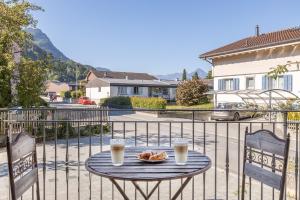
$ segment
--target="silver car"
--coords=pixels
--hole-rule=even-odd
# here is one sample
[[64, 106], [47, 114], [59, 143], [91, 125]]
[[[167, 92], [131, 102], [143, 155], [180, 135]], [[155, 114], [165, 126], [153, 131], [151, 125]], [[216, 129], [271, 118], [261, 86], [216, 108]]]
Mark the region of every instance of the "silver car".
[[[211, 119], [216, 120], [229, 120], [238, 121], [241, 119], [248, 118], [252, 118], [255, 114], [254, 110], [257, 108], [254, 106], [248, 105], [244, 103], [229, 103], [225, 102], [227, 103], [219, 103], [217, 107], [216, 108], [217, 110], [221, 110], [224, 109], [224, 111], [214, 111], [212, 114], [212, 115]], [[244, 111], [248, 109], [249, 111]]]

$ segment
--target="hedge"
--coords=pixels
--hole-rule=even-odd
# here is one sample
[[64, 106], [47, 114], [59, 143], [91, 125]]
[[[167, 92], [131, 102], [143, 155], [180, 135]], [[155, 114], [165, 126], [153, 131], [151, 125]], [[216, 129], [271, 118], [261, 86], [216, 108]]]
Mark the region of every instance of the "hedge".
[[158, 97], [141, 97], [135, 96], [131, 97], [120, 96], [116, 97], [112, 97], [104, 99], [101, 100], [100, 103], [101, 106], [106, 106], [116, 108], [136, 108], [155, 109], [165, 109], [167, 104], [167, 102], [165, 99]]
[[83, 92], [80, 90], [76, 90], [78, 91], [71, 91], [71, 97], [74, 98], [78, 98], [82, 96], [83, 96]]
[[289, 112], [287, 118], [289, 119], [287, 120], [294, 121], [300, 121], [300, 112]]

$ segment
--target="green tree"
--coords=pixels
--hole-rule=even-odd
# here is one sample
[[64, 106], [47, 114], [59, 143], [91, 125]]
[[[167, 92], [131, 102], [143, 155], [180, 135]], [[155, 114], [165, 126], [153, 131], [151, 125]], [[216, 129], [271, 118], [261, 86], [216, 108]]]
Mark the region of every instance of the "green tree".
[[213, 79], [212, 72], [212, 70], [209, 70], [206, 77], [208, 79]]
[[289, 71], [289, 69], [287, 68], [293, 67], [291, 66], [296, 65], [298, 70], [299, 68], [300, 62], [298, 61], [289, 61], [285, 64], [280, 64], [274, 67], [270, 68], [270, 71], [266, 74], [270, 77], [274, 79], [276, 79], [281, 75]]
[[195, 79], [193, 80], [197, 79], [196, 80], [200, 78], [199, 77], [197, 71], [196, 71], [192, 77], [192, 79]]
[[[14, 102], [14, 98], [19, 100], [19, 94], [17, 93], [13, 96], [12, 90], [20, 86], [15, 87], [16, 83], [20, 83], [21, 80], [20, 73], [24, 69], [20, 69], [25, 65], [16, 65], [14, 58], [14, 47], [17, 46], [22, 49], [27, 42], [31, 39], [30, 35], [24, 31], [24, 28], [29, 27], [34, 27], [36, 24], [36, 22], [32, 16], [30, 11], [41, 10], [41, 8], [24, 0], [15, 0], [11, 1], [0, 1], [0, 67], [0, 106], [3, 107], [10, 105], [11, 102]], [[15, 78], [12, 74], [17, 75], [18, 80], [14, 80]], [[27, 98], [31, 97], [31, 93], [27, 93]]]
[[45, 104], [41, 100], [40, 96], [44, 93], [45, 89], [45, 82], [47, 79], [47, 73], [49, 70], [49, 63], [47, 59], [43, 59], [35, 61], [28, 59], [23, 58], [21, 61], [19, 69], [20, 73], [20, 81], [17, 87], [19, 97], [18, 99], [18, 103], [24, 107], [37, 106], [41, 106]]
[[186, 69], [184, 69], [182, 75], [182, 80], [187, 80], [187, 74]]
[[198, 79], [192, 79], [194, 80], [189, 80], [181, 82], [179, 84], [176, 91], [176, 101], [178, 105], [188, 106], [201, 104], [202, 103], [206, 103], [208, 102], [207, 95], [204, 93], [208, 91], [208, 87], [202, 80]]

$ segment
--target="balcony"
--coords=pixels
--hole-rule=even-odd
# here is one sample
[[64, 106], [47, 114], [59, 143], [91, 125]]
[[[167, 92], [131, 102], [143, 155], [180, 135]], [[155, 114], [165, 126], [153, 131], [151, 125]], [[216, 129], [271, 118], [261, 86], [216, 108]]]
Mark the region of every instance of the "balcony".
[[[299, 199], [299, 123], [294, 121], [288, 121], [286, 115], [294, 111], [287, 111], [277, 112], [276, 120], [269, 121], [263, 117], [268, 111], [257, 111], [257, 117], [238, 121], [214, 121], [206, 119], [207, 113], [213, 111], [201, 110], [146, 110], [113, 110], [96, 108], [98, 109], [27, 109], [15, 111], [5, 110], [0, 110], [2, 147], [0, 151], [0, 199], [9, 199], [9, 187], [6, 151], [3, 140], [5, 132], [16, 133], [23, 129], [33, 133], [37, 140], [37, 152], [39, 167], [40, 191], [42, 199], [117, 199], [123, 199], [117, 190], [108, 179], [91, 174], [85, 169], [85, 160], [90, 156], [101, 151], [109, 150], [109, 139], [114, 138], [125, 138], [128, 146], [171, 146], [173, 138], [183, 137], [189, 139], [189, 148], [206, 154], [212, 161], [212, 166], [206, 173], [195, 176], [183, 191], [178, 199], [241, 199], [244, 134], [247, 126], [251, 131], [262, 129], [267, 129], [275, 132], [278, 137], [285, 137], [288, 132], [291, 136], [286, 192], [286, 199]], [[246, 179], [246, 199], [278, 199], [278, 191], [255, 181], [250, 181]], [[182, 180], [163, 181], [157, 190], [150, 199], [169, 199], [181, 184]], [[144, 199], [131, 183], [122, 181], [118, 183], [124, 188], [130, 199]], [[148, 182], [141, 185], [144, 191], [150, 192], [155, 183]], [[28, 190], [23, 199], [32, 199], [32, 191]]]

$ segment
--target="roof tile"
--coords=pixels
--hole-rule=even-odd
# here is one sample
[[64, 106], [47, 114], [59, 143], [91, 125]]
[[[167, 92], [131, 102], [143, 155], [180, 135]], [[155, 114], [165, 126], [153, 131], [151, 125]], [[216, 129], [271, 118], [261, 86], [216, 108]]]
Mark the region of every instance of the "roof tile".
[[298, 41], [300, 41], [300, 28], [298, 27], [296, 28], [292, 28], [269, 33], [261, 34], [258, 36], [254, 36], [245, 38], [229, 44], [211, 51], [205, 53], [200, 55], [200, 58], [206, 58], [233, 53], [240, 52], [263, 47], [273, 46], [279, 44], [284, 44], [293, 42]]

